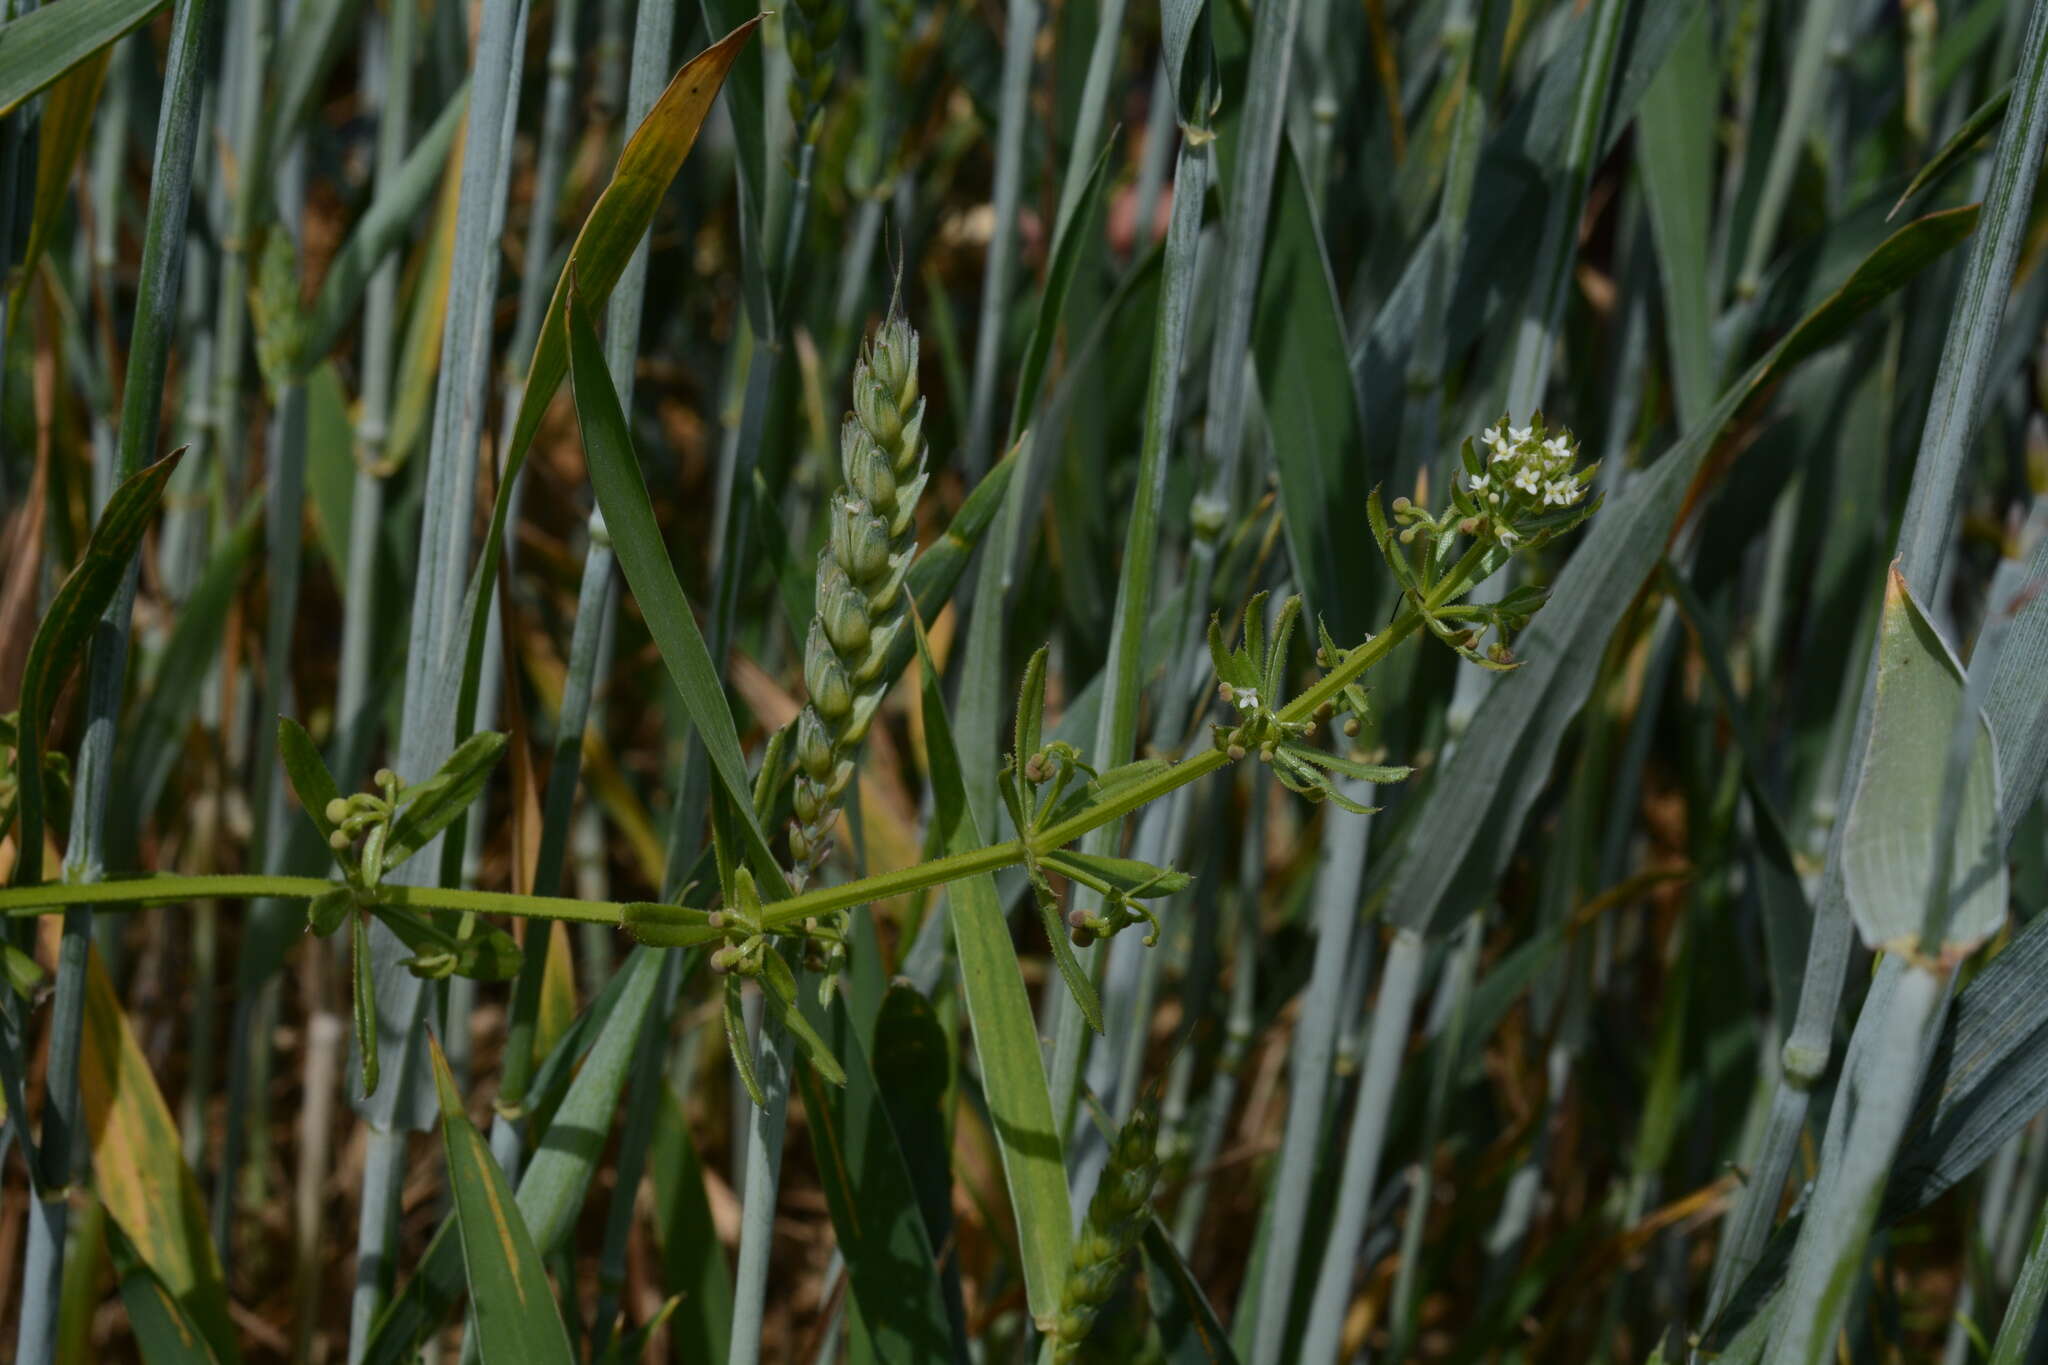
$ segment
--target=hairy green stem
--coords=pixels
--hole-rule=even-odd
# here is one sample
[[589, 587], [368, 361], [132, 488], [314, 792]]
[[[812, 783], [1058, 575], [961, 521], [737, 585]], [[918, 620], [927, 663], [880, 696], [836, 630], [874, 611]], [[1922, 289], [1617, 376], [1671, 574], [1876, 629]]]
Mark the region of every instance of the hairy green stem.
[[[340, 884], [323, 878], [245, 875], [151, 875], [109, 882], [37, 885], [0, 890], [0, 916], [26, 916], [75, 905], [131, 908], [209, 898], [232, 899], [259, 897], [311, 900]], [[813, 890], [765, 904], [762, 919], [766, 930], [787, 929], [805, 919], [1023, 863], [1025, 846], [1014, 838], [971, 852], [932, 859], [907, 868]], [[396, 906], [611, 924], [624, 922], [625, 903], [384, 882], [379, 890], [384, 903]], [[1060, 847], [1232, 762], [1226, 751], [1211, 749], [1174, 765], [1044, 830], [1033, 842], [1042, 850]], [[1304, 720], [1422, 627], [1422, 610], [1412, 606], [1276, 714], [1283, 723]], [[1425, 604], [1432, 610], [1461, 594], [1486, 544], [1482, 541], [1449, 572]]]

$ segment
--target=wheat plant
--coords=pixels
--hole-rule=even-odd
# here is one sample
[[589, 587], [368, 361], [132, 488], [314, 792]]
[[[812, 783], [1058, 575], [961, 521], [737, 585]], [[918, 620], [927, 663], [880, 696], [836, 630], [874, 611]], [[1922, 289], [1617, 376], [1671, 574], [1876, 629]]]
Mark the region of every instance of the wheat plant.
[[2048, 202], [2048, 0], [1005, 0], [805, 0], [771, 13], [721, 0], [0, 0], [0, 1350], [23, 1362], [1287, 1362], [2048, 1360]]

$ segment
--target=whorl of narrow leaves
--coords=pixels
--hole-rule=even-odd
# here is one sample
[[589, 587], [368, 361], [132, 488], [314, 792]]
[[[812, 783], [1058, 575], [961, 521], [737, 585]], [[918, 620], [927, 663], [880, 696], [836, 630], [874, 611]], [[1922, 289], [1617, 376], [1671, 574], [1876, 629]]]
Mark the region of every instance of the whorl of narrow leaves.
[[804, 674], [809, 701], [799, 716], [795, 748], [797, 762], [790, 841], [793, 884], [801, 888], [829, 853], [829, 835], [852, 775], [853, 758], [887, 689], [891, 646], [908, 627], [904, 579], [916, 549], [915, 508], [927, 480], [923, 401], [918, 392], [918, 336], [894, 306], [854, 367], [853, 410], [844, 417], [841, 438], [843, 486], [833, 496], [828, 543], [819, 555], [814, 614], [806, 644]]
[[1075, 1359], [1094, 1326], [1096, 1318], [1115, 1291], [1131, 1253], [1143, 1234], [1159, 1169], [1156, 1114], [1152, 1096], [1141, 1100], [1121, 1129], [1091, 1201], [1084, 1226], [1074, 1244], [1072, 1265], [1063, 1286], [1058, 1320], [1053, 1330], [1054, 1360], [1062, 1365]]

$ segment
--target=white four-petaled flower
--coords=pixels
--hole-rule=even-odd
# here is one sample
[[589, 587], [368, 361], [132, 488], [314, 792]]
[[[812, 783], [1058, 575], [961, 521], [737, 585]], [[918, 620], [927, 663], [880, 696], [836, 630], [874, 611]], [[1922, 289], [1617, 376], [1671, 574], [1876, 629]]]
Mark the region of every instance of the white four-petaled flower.
[[1538, 494], [1540, 486], [1539, 472], [1533, 464], [1524, 464], [1517, 472], [1514, 479], [1514, 486], [1531, 495]]
[[1242, 712], [1248, 713], [1258, 710], [1259, 700], [1255, 689], [1249, 688], [1236, 689], [1233, 699], [1234, 703]]
[[1546, 505], [1569, 506], [1576, 500], [1579, 492], [1577, 484], [1569, 479], [1559, 479], [1547, 483], [1544, 488], [1543, 499]]

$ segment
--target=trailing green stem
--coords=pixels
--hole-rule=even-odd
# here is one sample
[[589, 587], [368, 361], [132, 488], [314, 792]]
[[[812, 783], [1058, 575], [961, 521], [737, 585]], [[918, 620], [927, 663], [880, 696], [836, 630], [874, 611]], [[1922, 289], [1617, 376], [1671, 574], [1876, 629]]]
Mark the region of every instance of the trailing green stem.
[[[74, 905], [134, 908], [200, 899], [282, 898], [310, 900], [342, 884], [322, 878], [244, 875], [153, 876], [78, 885], [48, 884], [0, 890], [0, 916], [25, 916]], [[1024, 863], [1026, 848], [1014, 838], [967, 853], [931, 859], [914, 866], [809, 891], [764, 904], [761, 921], [766, 930], [788, 929], [809, 918]], [[626, 923], [628, 903], [384, 882], [378, 890], [383, 903], [404, 907], [611, 924]], [[1233, 762], [1227, 751], [1211, 749], [1118, 790], [1115, 796], [1040, 831], [1032, 842], [1038, 851], [1061, 848], [1079, 837]], [[1276, 714], [1284, 722], [1305, 720], [1422, 626], [1422, 611], [1412, 606]], [[1427, 599], [1428, 608], [1437, 609], [1460, 594], [1486, 546], [1483, 542], [1467, 553]]]

